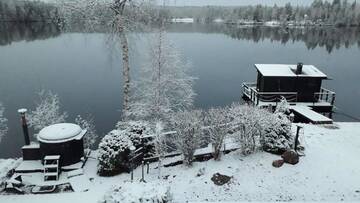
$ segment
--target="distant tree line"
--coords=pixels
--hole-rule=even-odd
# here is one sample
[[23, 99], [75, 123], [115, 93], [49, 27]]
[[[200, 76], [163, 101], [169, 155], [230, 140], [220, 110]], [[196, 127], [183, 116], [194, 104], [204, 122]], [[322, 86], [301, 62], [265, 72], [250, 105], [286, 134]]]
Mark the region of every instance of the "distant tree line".
[[310, 6], [292, 6], [289, 2], [284, 6], [279, 6], [275, 4], [274, 6], [266, 6], [260, 5], [252, 6], [230, 7], [220, 7], [216, 6], [200, 7], [178, 7], [168, 8], [168, 17], [189, 17], [193, 18], [198, 22], [205, 22], [207, 23], [212, 22], [217, 19], [221, 19], [228, 22], [237, 23], [245, 22], [262, 23], [272, 21], [277, 21], [278, 23], [311, 24], [333, 25], [340, 26], [360, 26], [360, 5], [355, 1], [350, 3], [346, 0], [334, 0], [331, 2], [324, 0], [315, 0]]
[[58, 9], [55, 5], [38, 1], [31, 1], [9, 0], [0, 0], [0, 22], [26, 22], [24, 23], [31, 22], [53, 22], [59, 19], [59, 13]]

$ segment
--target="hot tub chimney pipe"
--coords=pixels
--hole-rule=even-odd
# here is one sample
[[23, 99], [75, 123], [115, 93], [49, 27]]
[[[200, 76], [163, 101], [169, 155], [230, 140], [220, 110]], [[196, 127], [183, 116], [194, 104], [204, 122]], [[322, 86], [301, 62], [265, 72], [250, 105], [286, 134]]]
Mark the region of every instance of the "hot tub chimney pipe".
[[298, 75], [302, 73], [303, 63], [298, 63], [297, 66], [296, 70], [296, 74]]
[[27, 111], [27, 109], [20, 109], [19, 108], [18, 113], [20, 113], [21, 117], [22, 127], [25, 141], [25, 145], [30, 145], [30, 139], [28, 129], [28, 127], [25, 115]]

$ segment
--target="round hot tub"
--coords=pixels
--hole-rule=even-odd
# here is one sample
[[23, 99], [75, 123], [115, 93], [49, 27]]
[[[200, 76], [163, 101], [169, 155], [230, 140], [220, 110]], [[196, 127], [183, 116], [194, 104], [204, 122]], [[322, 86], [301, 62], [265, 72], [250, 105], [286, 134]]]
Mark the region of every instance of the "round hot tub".
[[60, 165], [65, 166], [73, 164], [79, 162], [84, 155], [83, 138], [86, 133], [86, 130], [84, 130], [78, 125], [70, 123], [58, 123], [60, 124], [55, 124], [44, 128], [40, 131], [37, 138], [40, 144], [40, 152], [42, 160], [46, 155], [60, 155]]

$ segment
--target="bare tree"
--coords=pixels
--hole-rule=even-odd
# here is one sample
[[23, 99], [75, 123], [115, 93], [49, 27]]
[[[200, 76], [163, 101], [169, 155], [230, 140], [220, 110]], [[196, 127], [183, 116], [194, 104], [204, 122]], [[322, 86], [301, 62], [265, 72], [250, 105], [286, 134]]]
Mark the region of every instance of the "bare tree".
[[1, 102], [0, 105], [0, 144], [2, 139], [5, 136], [8, 130], [7, 123], [8, 120], [4, 117], [4, 113], [5, 109], [3, 105], [2, 104]]
[[131, 116], [139, 119], [168, 120], [168, 115], [177, 110], [182, 110], [190, 108], [192, 106], [193, 100], [195, 94], [192, 87], [194, 78], [188, 75], [188, 71], [190, 66], [182, 57], [171, 42], [166, 38], [166, 34], [163, 30], [159, 30], [159, 32], [155, 35], [149, 48], [148, 57], [141, 70], [141, 76], [135, 83], [135, 89], [132, 96], [131, 109], [128, 113]]
[[98, 139], [98, 135], [95, 128], [94, 119], [92, 115], [91, 117], [90, 113], [85, 119], [83, 118], [79, 115], [75, 118], [75, 123], [79, 125], [82, 129], [86, 129], [87, 131], [87, 132], [84, 138], [84, 146], [85, 148], [90, 150], [94, 145], [97, 139]]
[[204, 121], [205, 119], [206, 132], [207, 130], [214, 152], [213, 150], [213, 155], [215, 160], [220, 160], [221, 153], [221, 149], [223, 145], [224, 141], [225, 138], [228, 133], [230, 125], [230, 117], [228, 108], [212, 108], [207, 111]]
[[31, 127], [34, 127], [35, 130], [40, 130], [45, 127], [53, 124], [65, 122], [65, 121], [68, 116], [67, 112], [62, 112], [61, 109], [61, 105], [60, 100], [58, 95], [49, 91], [48, 91], [43, 90], [38, 93], [39, 97], [39, 100], [35, 109], [28, 114], [28, 122]]
[[195, 152], [203, 142], [203, 136], [202, 129], [203, 125], [202, 118], [202, 111], [198, 110], [191, 110], [189, 111], [179, 111], [175, 113], [171, 119], [171, 124], [172, 128], [177, 132], [172, 136], [171, 141], [176, 147], [176, 149], [180, 151], [183, 155], [184, 161], [184, 165], [191, 166], [193, 161]]
[[229, 110], [232, 122], [232, 130], [234, 134], [235, 139], [239, 142], [241, 146], [241, 150], [244, 155], [252, 154], [260, 144], [259, 144], [263, 129], [265, 120], [269, 119], [271, 114], [269, 111], [252, 106], [246, 105], [232, 104]]

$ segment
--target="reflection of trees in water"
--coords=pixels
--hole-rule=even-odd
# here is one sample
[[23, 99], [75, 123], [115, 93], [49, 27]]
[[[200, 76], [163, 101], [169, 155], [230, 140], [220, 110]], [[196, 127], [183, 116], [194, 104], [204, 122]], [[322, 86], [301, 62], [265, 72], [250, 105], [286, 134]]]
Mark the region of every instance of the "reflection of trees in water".
[[342, 47], [349, 48], [347, 47], [357, 44], [360, 48], [360, 28], [347, 28], [325, 27], [307, 27], [303, 28], [297, 27], [290, 28], [282, 27], [250, 26], [244, 26], [240, 27], [232, 26], [228, 26], [221, 24], [206, 25], [196, 24], [174, 24], [168, 26], [168, 32], [191, 32], [214, 33], [223, 33], [235, 39], [246, 40], [257, 42], [269, 39], [271, 41], [279, 42], [283, 44], [290, 42], [304, 42], [308, 49], [313, 49], [317, 47], [323, 47], [330, 53], [335, 49]]
[[60, 31], [56, 25], [55, 24], [47, 23], [30, 23], [26, 24], [12, 23], [0, 23], [0, 46], [12, 44], [10, 43], [20, 41], [26, 40], [24, 41], [30, 41], [42, 39], [46, 39], [59, 36], [60, 35]]
[[226, 34], [233, 38], [240, 39], [253, 40], [254, 42], [258, 42], [262, 40], [269, 39], [272, 41], [277, 41], [285, 44], [289, 42], [293, 42], [300, 41], [304, 42], [308, 49], [313, 49], [317, 47], [324, 47], [330, 54], [334, 48], [338, 49], [341, 47], [347, 48], [353, 45], [360, 45], [360, 28], [345, 28], [323, 27], [292, 28], [274, 27], [250, 27], [236, 28], [236, 29], [227, 27], [224, 32]]
[[[317, 47], [323, 47], [330, 53], [335, 49], [339, 49], [341, 46], [347, 48], [354, 45], [360, 47], [360, 28], [346, 28], [324, 27], [287, 28], [283, 27], [250, 26], [237, 27], [233, 26], [229, 26], [222, 24], [171, 24], [167, 26], [167, 32], [186, 33], [223, 33], [235, 39], [244, 40], [250, 40], [256, 42], [258, 42], [269, 39], [270, 41], [279, 42], [283, 44], [290, 42], [304, 42], [308, 49], [313, 49]], [[61, 34], [59, 29], [55, 24], [39, 23], [23, 24], [9, 23], [0, 23], [0, 45], [7, 45], [13, 42], [24, 40], [29, 41], [40, 39], [45, 39], [58, 36]], [[84, 29], [79, 25], [73, 26], [66, 32], [84, 32]], [[104, 32], [104, 27], [100, 27], [94, 32]]]

